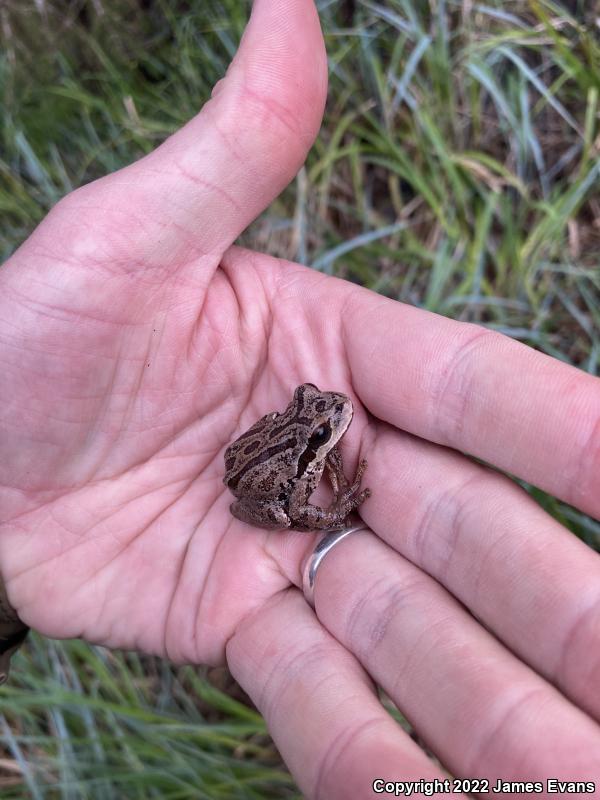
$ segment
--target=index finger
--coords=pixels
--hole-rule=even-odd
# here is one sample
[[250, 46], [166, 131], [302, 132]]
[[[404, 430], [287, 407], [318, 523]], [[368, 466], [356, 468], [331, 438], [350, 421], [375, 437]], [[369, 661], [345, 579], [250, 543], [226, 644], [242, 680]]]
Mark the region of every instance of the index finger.
[[461, 323], [360, 290], [350, 296], [345, 315], [345, 338], [353, 385], [362, 402], [375, 416], [422, 438], [466, 452], [531, 483], [590, 514], [600, 518], [600, 380], [507, 337], [474, 324]]

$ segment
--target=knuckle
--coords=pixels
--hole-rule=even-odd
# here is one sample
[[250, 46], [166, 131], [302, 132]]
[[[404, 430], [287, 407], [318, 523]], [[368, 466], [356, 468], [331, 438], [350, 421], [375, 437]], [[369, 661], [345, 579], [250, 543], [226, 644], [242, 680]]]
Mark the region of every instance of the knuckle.
[[483, 362], [481, 352], [491, 348], [503, 338], [500, 334], [485, 328], [472, 324], [465, 324], [460, 330], [460, 334], [450, 351], [445, 363], [440, 369], [431, 396], [430, 414], [433, 422], [432, 429], [438, 442], [451, 445], [462, 440], [469, 421], [473, 418], [474, 398], [478, 398], [481, 393], [476, 391], [475, 383], [481, 379], [479, 365]]

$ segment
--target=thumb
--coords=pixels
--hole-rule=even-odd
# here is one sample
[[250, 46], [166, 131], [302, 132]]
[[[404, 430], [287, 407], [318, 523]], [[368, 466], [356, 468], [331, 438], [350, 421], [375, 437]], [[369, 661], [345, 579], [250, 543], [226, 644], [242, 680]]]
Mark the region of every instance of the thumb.
[[127, 246], [137, 248], [137, 257], [150, 266], [174, 266], [207, 253], [222, 253], [260, 212], [279, 194], [300, 168], [319, 130], [327, 89], [327, 61], [317, 12], [312, 0], [255, 0], [250, 20], [232, 64], [199, 114], [148, 156], [102, 180], [77, 191], [77, 205], [80, 212], [88, 203], [98, 221], [98, 203], [110, 213], [103, 217], [114, 228], [127, 231]]

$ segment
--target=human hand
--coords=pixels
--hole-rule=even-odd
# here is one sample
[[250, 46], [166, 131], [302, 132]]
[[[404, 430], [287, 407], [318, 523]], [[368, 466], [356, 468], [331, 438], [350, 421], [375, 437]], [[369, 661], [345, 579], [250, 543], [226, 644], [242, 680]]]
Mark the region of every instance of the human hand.
[[[0, 335], [3, 341], [1, 504], [0, 562], [12, 601], [25, 621], [48, 636], [79, 636], [114, 647], [134, 647], [182, 661], [227, 663], [265, 714], [280, 748], [303, 788], [310, 796], [370, 796], [369, 777], [424, 778], [441, 774], [379, 706], [367, 674], [386, 688], [442, 760], [458, 774], [515, 777], [600, 775], [598, 728], [578, 707], [597, 717], [597, 627], [593, 615], [598, 559], [509, 482], [439, 444], [472, 453], [598, 515], [598, 381], [501, 337], [408, 308], [341, 281], [233, 247], [229, 244], [296, 172], [317, 130], [324, 98], [326, 70], [316, 15], [310, 2], [258, 2], [240, 53], [215, 97], [189, 125], [143, 161], [68, 196], [0, 272]], [[292, 389], [304, 380], [353, 393], [357, 414], [344, 443], [356, 457], [361, 440], [373, 495], [362, 514], [380, 538], [359, 534], [329, 555], [318, 572], [316, 618], [297, 590], [300, 565], [315, 543], [307, 534], [254, 531], [229, 516], [231, 497], [221, 484], [223, 448], [262, 413], [286, 406]], [[464, 612], [468, 607], [504, 645]]]
[[79, 636], [114, 647], [136, 648], [192, 662], [223, 662], [225, 643], [243, 617], [290, 582], [263, 553], [265, 538], [231, 523], [230, 496], [222, 484], [224, 448], [246, 422], [279, 401], [293, 378], [286, 365], [267, 359], [268, 333], [261, 328], [278, 287], [267, 284], [275, 260], [229, 248], [237, 236], [298, 171], [319, 127], [326, 90], [326, 62], [317, 14], [310, 1], [258, 2], [235, 62], [200, 114], [149, 156], [123, 170], [78, 190], [61, 201], [0, 272], [0, 332], [3, 360], [0, 479], [3, 515], [0, 561], [11, 601], [24, 621], [44, 634], [59, 637]]

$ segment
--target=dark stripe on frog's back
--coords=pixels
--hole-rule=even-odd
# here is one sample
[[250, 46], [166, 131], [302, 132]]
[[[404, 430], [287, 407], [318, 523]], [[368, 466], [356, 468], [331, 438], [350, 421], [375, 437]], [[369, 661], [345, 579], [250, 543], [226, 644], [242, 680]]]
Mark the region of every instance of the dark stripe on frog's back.
[[[319, 392], [318, 388], [313, 384], [303, 384], [297, 388], [294, 392], [294, 397], [297, 402], [297, 406], [296, 413], [294, 418], [299, 419], [301, 418], [301, 412], [306, 408], [305, 397], [307, 390], [304, 386], [309, 386], [313, 390]], [[294, 402], [294, 398], [288, 406]]]
[[301, 409], [304, 407], [304, 398], [306, 391], [303, 384], [294, 391], [294, 395], [298, 392], [297, 398], [298, 396], [298, 408]]
[[[246, 451], [243, 445], [245, 440], [258, 434], [267, 424], [265, 421], [261, 426], [257, 423], [236, 439], [227, 449], [225, 453], [226, 470], [232, 469], [239, 455], [242, 451], [246, 455]], [[281, 414], [283, 421], [279, 426], [273, 429], [269, 438], [276, 441], [281, 433], [294, 428], [298, 425], [309, 428], [313, 425], [314, 421], [307, 417], [297, 416], [289, 418], [285, 417], [285, 414]], [[261, 443], [257, 440], [256, 447]], [[263, 423], [264, 418], [258, 421]], [[268, 420], [269, 423], [274, 420]]]
[[[262, 429], [267, 422], [271, 422], [273, 413], [280, 417], [285, 417], [289, 408], [293, 401], [291, 401], [282, 412], [269, 412], [258, 420], [246, 431], [239, 436], [236, 441], [242, 440], [246, 438], [250, 435]], [[303, 422], [309, 422], [308, 418], [302, 417], [300, 413], [304, 408], [305, 389], [299, 393], [300, 401], [297, 406], [296, 413], [291, 419], [296, 419]], [[326, 403], [321, 398], [316, 404], [317, 411], [321, 412], [326, 408]]]
[[283, 420], [281, 425], [273, 430], [271, 438], [275, 438], [279, 433], [291, 424], [295, 423], [307, 426], [311, 426], [311, 418], [301, 416], [301, 412], [304, 406], [304, 396], [305, 392], [300, 392], [300, 401], [295, 415], [291, 417], [287, 417], [287, 408], [282, 412], [269, 412], [259, 419], [248, 429], [238, 437], [227, 449], [225, 456], [227, 457], [227, 453], [234, 448], [236, 452], [241, 449], [241, 444], [247, 439], [259, 433], [268, 424], [276, 420], [271, 416], [275, 413]]
[[269, 412], [258, 420], [248, 429], [237, 438], [228, 449], [229, 449], [235, 445], [236, 447], [241, 442], [259, 432], [270, 422], [273, 412]]
[[[226, 471], [232, 470], [239, 458], [250, 454], [251, 449], [255, 449], [252, 442], [247, 453], [243, 443], [249, 438], [258, 437], [263, 429], [269, 424], [275, 422], [277, 416], [281, 418], [281, 423], [271, 431], [270, 439], [276, 441], [282, 433], [286, 433], [290, 428], [294, 429], [299, 425], [310, 429], [314, 423], [314, 419], [301, 415], [305, 408], [305, 396], [307, 390], [299, 387], [295, 412], [293, 416], [289, 417], [289, 404], [283, 412], [270, 412], [263, 416], [246, 431], [239, 436], [227, 449], [225, 453], [225, 463]], [[258, 457], [245, 461], [236, 474], [225, 483], [232, 489], [236, 489], [243, 471], [251, 469], [275, 455], [288, 449], [286, 442], [290, 441], [290, 436], [288, 439], [265, 450]], [[328, 405], [320, 398], [314, 406], [318, 413], [322, 413]], [[261, 444], [257, 438], [256, 447]], [[293, 439], [295, 448], [297, 440]], [[278, 415], [273, 418], [273, 413]], [[317, 387], [312, 387], [318, 391]]]
[[271, 413], [265, 415], [251, 426], [248, 430], [243, 433], [227, 447], [224, 456], [226, 470], [229, 471], [234, 467], [237, 460], [239, 452], [243, 449], [243, 444], [246, 439], [259, 435], [263, 428], [270, 422]]
[[297, 445], [297, 439], [294, 435], [277, 443], [266, 449], [263, 449], [260, 454], [245, 462], [239, 470], [227, 481], [227, 485], [232, 489], [237, 488], [242, 474], [253, 469], [253, 468], [270, 459], [274, 456], [289, 449], [294, 449]]

